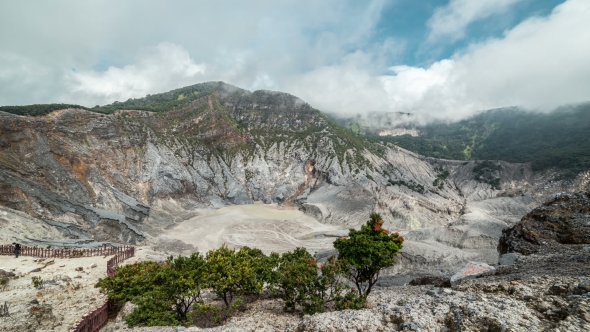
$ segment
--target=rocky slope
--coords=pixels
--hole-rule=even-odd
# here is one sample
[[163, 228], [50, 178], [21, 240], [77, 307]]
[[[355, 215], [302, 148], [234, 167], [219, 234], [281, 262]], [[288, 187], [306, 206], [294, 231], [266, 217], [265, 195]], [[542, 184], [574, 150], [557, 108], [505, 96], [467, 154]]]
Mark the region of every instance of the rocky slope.
[[[0, 112], [0, 223], [7, 226], [0, 234], [4, 241], [20, 241], [26, 244], [73, 242], [92, 244], [95, 240], [157, 245], [161, 231], [196, 215], [199, 208], [217, 208], [231, 204], [248, 204], [258, 200], [296, 206], [323, 223], [340, 226], [343, 230], [360, 225], [373, 210], [382, 213], [389, 229], [402, 230], [408, 240], [397, 265], [390, 273], [414, 271], [422, 269], [448, 271], [470, 260], [493, 262], [497, 259], [496, 246], [502, 229], [518, 220], [535, 205], [556, 193], [582, 190], [590, 185], [590, 173], [582, 173], [574, 180], [554, 182], [557, 172], [534, 173], [528, 164], [497, 162], [488, 175], [497, 180], [501, 189], [493, 189], [490, 180], [475, 180], [477, 162], [463, 162], [425, 158], [390, 144], [368, 141], [345, 130], [306, 103], [291, 95], [266, 91], [250, 92], [219, 83], [208, 83], [162, 94], [174, 101], [176, 106], [167, 112], [159, 113], [137, 110], [116, 109], [112, 114], [102, 114], [79, 109], [64, 109], [39, 117], [21, 116]], [[335, 236], [319, 232], [316, 236]], [[32, 231], [23, 234], [23, 227]], [[145, 100], [163, 97], [156, 95]]]
[[528, 255], [538, 252], [541, 247], [550, 244], [558, 247], [564, 244], [590, 244], [590, 192], [581, 192], [573, 195], [559, 195], [524, 216], [522, 220], [512, 227], [503, 230], [498, 247], [500, 254], [513, 253]]

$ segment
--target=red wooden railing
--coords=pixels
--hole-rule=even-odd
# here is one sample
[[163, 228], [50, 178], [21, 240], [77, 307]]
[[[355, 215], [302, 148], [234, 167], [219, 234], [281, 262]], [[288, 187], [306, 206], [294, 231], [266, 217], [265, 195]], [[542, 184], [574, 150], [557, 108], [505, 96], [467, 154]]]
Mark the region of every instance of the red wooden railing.
[[129, 258], [134, 256], [135, 248], [133, 247], [128, 247], [126, 250], [121, 252], [117, 254], [107, 262], [107, 275], [112, 277], [115, 273], [115, 267], [120, 263]]
[[[45, 258], [71, 258], [80, 257], [103, 256], [115, 255], [126, 251], [131, 247], [127, 246], [113, 247], [109, 247], [105, 244], [103, 247], [91, 249], [77, 248], [57, 248], [53, 249], [49, 248], [42, 248], [35, 246], [31, 247], [22, 245], [20, 253], [21, 256], [31, 256]], [[14, 255], [14, 245], [0, 245], [0, 255]]]
[[[96, 332], [106, 324], [108, 320], [109, 306], [109, 300], [108, 300], [100, 307], [99, 307], [89, 314], [83, 316], [82, 319], [70, 332]], [[112, 277], [115, 273], [115, 267], [122, 262], [127, 259], [134, 256], [135, 248], [127, 246], [125, 250], [118, 253], [107, 262], [107, 275]]]
[[[56, 249], [22, 246], [20, 255], [25, 256], [31, 256], [45, 258], [69, 258], [116, 255], [107, 262], [107, 275], [112, 277], [115, 273], [115, 267], [127, 259], [134, 256], [135, 248], [131, 246], [108, 247], [104, 244], [102, 248], [89, 249], [71, 248], [60, 248]], [[90, 313], [83, 316], [70, 332], [96, 332], [106, 324], [108, 320], [110, 305], [111, 302], [108, 299], [105, 303]], [[14, 249], [13, 245], [0, 245], [0, 255], [14, 255]]]
[[107, 323], [109, 314], [109, 310], [108, 300], [105, 303], [96, 309], [92, 312], [83, 316], [81, 321], [72, 329], [69, 331], [84, 332], [93, 332], [98, 331]]

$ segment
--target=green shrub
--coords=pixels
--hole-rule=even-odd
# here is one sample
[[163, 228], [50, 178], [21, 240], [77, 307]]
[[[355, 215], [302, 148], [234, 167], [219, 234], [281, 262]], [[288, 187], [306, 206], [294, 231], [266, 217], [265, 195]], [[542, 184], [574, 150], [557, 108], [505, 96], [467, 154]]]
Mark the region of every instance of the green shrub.
[[195, 253], [188, 257], [178, 256], [177, 258], [169, 257], [165, 263], [147, 262], [118, 267], [114, 276], [99, 280], [96, 286], [101, 288], [101, 292], [107, 295], [111, 299], [119, 301], [130, 301], [138, 306], [126, 320], [129, 326], [142, 325], [152, 326], [163, 325], [171, 325], [190, 322], [189, 312], [192, 305], [200, 300], [200, 293], [203, 286], [202, 280], [205, 267], [205, 261], [200, 253]]
[[34, 287], [34, 288], [38, 289], [42, 289], [43, 287], [44, 281], [41, 277], [35, 276], [33, 277], [32, 278], [32, 283]]
[[108, 296], [110, 299], [123, 302], [130, 301], [136, 297], [141, 295], [149, 289], [153, 279], [153, 272], [156, 270], [161, 268], [161, 265], [155, 262], [142, 262], [129, 265], [116, 267], [116, 272], [114, 276], [101, 279], [98, 282], [95, 286], [101, 288], [100, 292]]
[[353, 304], [359, 303], [354, 294], [350, 294], [350, 288], [339, 278], [347, 268], [346, 261], [337, 261], [334, 256], [328, 258], [327, 262], [319, 265], [315, 259], [303, 248], [298, 248], [291, 252], [282, 253], [278, 267], [275, 271], [274, 283], [270, 287], [273, 292], [285, 302], [285, 311], [295, 312], [300, 306], [304, 314], [312, 314], [325, 311], [328, 305], [334, 303], [337, 308], [353, 308]]
[[124, 319], [128, 326], [171, 326], [180, 324], [181, 322], [175, 312], [169, 309], [172, 307], [173, 303], [170, 299], [166, 299], [161, 296], [162, 294], [156, 291], [150, 291], [145, 293], [141, 296], [134, 299], [132, 302], [138, 306], [133, 311], [133, 312]]
[[9, 282], [9, 278], [7, 277], [3, 277], [1, 278], [0, 279], [0, 290], [4, 291], [7, 286]]
[[390, 234], [388, 230], [382, 228], [383, 221], [380, 215], [376, 213], [372, 213], [368, 222], [362, 226], [360, 231], [350, 229], [348, 238], [342, 238], [338, 239], [334, 242], [334, 246], [338, 251], [338, 260], [343, 261], [350, 265], [348, 277], [357, 287], [358, 294], [360, 298], [366, 299], [377, 280], [382, 269], [393, 265], [394, 261], [394, 257], [401, 248], [404, 240], [398, 233]]
[[492, 189], [499, 190], [501, 189], [500, 184], [500, 178], [496, 176], [502, 168], [499, 164], [495, 164], [490, 161], [483, 161], [475, 166], [473, 169], [473, 173], [475, 174], [475, 179], [479, 182], [487, 183], [491, 185]]
[[[205, 258], [197, 252], [189, 257], [169, 257], [165, 263], [146, 262], [117, 267], [115, 275], [99, 280], [96, 286], [113, 301], [130, 301], [138, 306], [126, 319], [128, 325], [160, 326], [167, 325], [190, 324], [194, 318], [205, 326], [218, 325], [233, 314], [242, 303], [240, 296], [248, 294], [259, 294], [265, 285], [277, 296], [285, 301], [285, 311], [301, 311], [306, 315], [333, 309], [357, 309], [365, 307], [366, 299], [378, 277], [380, 269], [393, 265], [393, 256], [402, 247], [403, 238], [397, 234], [390, 235], [387, 230], [382, 229], [383, 222], [378, 214], [372, 214], [371, 219], [360, 231], [350, 230], [349, 239], [339, 239], [333, 243], [339, 251], [339, 257], [332, 256], [320, 265], [303, 247], [280, 255], [274, 253], [268, 256], [260, 250], [246, 247], [235, 250], [225, 246], [208, 252]], [[202, 302], [200, 290], [208, 288], [224, 302], [224, 308]], [[347, 277], [355, 284], [357, 288], [348, 286]]]
[[227, 310], [230, 307], [235, 296], [239, 296], [245, 293], [252, 294], [256, 294], [262, 291], [264, 280], [260, 277], [270, 273], [265, 265], [267, 262], [266, 257], [259, 249], [251, 249], [247, 247], [240, 248], [238, 251], [227, 248], [225, 245], [218, 249], [209, 251], [206, 256], [207, 269], [204, 279], [208, 287], [220, 298], [224, 301]]

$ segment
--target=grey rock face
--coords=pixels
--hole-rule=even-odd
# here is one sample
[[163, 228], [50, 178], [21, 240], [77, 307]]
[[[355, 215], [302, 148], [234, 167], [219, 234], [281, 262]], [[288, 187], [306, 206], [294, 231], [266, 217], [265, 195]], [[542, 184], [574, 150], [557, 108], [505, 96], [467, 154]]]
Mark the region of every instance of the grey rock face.
[[527, 255], [537, 252], [540, 247], [551, 243], [570, 244], [590, 244], [590, 192], [580, 192], [571, 195], [561, 194], [546, 202], [523, 217], [521, 221], [512, 227], [503, 230], [498, 247], [500, 253], [516, 252]]
[[578, 289], [580, 293], [590, 293], [590, 280], [584, 280], [577, 285], [577, 289]]
[[499, 265], [511, 265], [517, 262], [518, 258], [518, 254], [514, 253], [508, 253], [500, 256], [498, 262]]
[[335, 249], [328, 249], [320, 251], [319, 251], [314, 254], [313, 257], [318, 261], [325, 261], [328, 257], [339, 254], [337, 253], [339, 252]]

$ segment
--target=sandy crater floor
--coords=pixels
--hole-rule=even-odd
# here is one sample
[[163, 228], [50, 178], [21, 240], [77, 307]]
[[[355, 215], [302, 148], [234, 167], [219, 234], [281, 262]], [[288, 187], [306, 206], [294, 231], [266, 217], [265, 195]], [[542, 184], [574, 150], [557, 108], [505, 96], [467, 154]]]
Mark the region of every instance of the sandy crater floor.
[[331, 246], [336, 237], [344, 236], [348, 233], [348, 229], [322, 223], [298, 210], [258, 203], [250, 205], [229, 206], [216, 210], [202, 210], [200, 215], [184, 221], [161, 235], [161, 239], [172, 240], [176, 239], [195, 246], [201, 253], [217, 248], [225, 244], [235, 248], [245, 246], [256, 247], [267, 253], [288, 251], [298, 247], [304, 247], [313, 252]]

